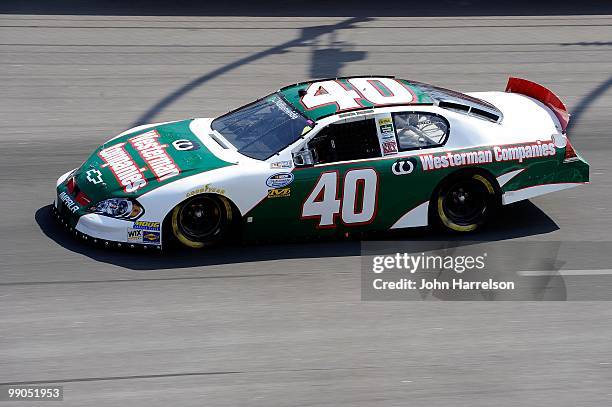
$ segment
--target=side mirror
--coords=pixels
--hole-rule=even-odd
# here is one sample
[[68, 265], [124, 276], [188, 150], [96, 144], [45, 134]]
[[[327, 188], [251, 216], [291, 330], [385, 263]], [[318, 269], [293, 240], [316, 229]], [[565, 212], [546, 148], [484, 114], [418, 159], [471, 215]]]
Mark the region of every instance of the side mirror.
[[293, 153], [293, 160], [296, 167], [300, 167], [313, 166], [315, 162], [313, 151], [310, 149], [306, 149]]

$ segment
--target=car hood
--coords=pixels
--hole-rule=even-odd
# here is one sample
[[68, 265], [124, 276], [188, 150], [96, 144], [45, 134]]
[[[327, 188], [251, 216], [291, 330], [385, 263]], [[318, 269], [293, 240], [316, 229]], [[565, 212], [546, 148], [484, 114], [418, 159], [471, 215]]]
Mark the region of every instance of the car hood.
[[74, 174], [74, 181], [80, 192], [84, 193], [92, 204], [110, 197], [137, 197], [158, 187], [188, 176], [232, 165], [232, 163], [223, 160], [212, 153], [190, 128], [191, 119], [150, 127], [125, 134], [115, 138], [97, 148]]

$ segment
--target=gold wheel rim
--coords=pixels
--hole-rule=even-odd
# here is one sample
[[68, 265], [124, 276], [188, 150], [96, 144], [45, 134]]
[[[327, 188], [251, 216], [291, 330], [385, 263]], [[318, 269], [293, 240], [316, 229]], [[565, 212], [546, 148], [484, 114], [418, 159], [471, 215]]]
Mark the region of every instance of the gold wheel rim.
[[[188, 247], [197, 249], [205, 247], [207, 245], [206, 242], [193, 241], [183, 234], [178, 224], [179, 222], [178, 220], [180, 211], [182, 204], [175, 206], [172, 212], [172, 230], [175, 237], [183, 244]], [[225, 208], [226, 212], [227, 219], [230, 223], [232, 219], [232, 212], [231, 205], [225, 197], [219, 196], [220, 200]]]
[[[460, 225], [454, 222], [448, 218], [444, 212], [443, 205], [443, 197], [438, 197], [437, 204], [437, 209], [438, 215], [442, 223], [447, 227], [452, 230], [459, 232], [469, 232], [475, 230], [478, 226], [477, 222], [469, 225]], [[486, 188], [490, 195], [495, 195], [495, 190], [493, 186], [488, 179], [478, 174], [474, 174], [472, 178], [482, 183]]]

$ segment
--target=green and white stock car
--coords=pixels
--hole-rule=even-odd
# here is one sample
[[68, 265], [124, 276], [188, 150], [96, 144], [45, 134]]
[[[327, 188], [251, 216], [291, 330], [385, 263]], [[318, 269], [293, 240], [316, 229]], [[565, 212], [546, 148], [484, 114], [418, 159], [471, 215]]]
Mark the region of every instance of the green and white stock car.
[[470, 232], [480, 228], [499, 206], [589, 182], [589, 165], [575, 152], [565, 134], [569, 116], [563, 103], [548, 89], [526, 80], [511, 77], [505, 92], [481, 92], [468, 95], [413, 81], [371, 76], [319, 80], [292, 85], [215, 119], [201, 118], [140, 126], [126, 131], [102, 145], [78, 168], [61, 176], [57, 181], [56, 216], [78, 237], [108, 246], [158, 248], [174, 241], [197, 249], [225, 239], [259, 240], [338, 235], [435, 225], [457, 232]]

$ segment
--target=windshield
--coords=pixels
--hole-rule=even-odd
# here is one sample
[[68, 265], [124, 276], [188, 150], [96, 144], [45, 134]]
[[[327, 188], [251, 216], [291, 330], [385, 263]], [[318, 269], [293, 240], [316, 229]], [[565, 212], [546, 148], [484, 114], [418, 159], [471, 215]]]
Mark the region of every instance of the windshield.
[[240, 153], [249, 157], [260, 160], [265, 160], [297, 140], [300, 136], [312, 129], [313, 122], [306, 118], [287, 103], [283, 99], [279, 94], [274, 94], [213, 120], [211, 128], [218, 132], [233, 145], [237, 148]]

